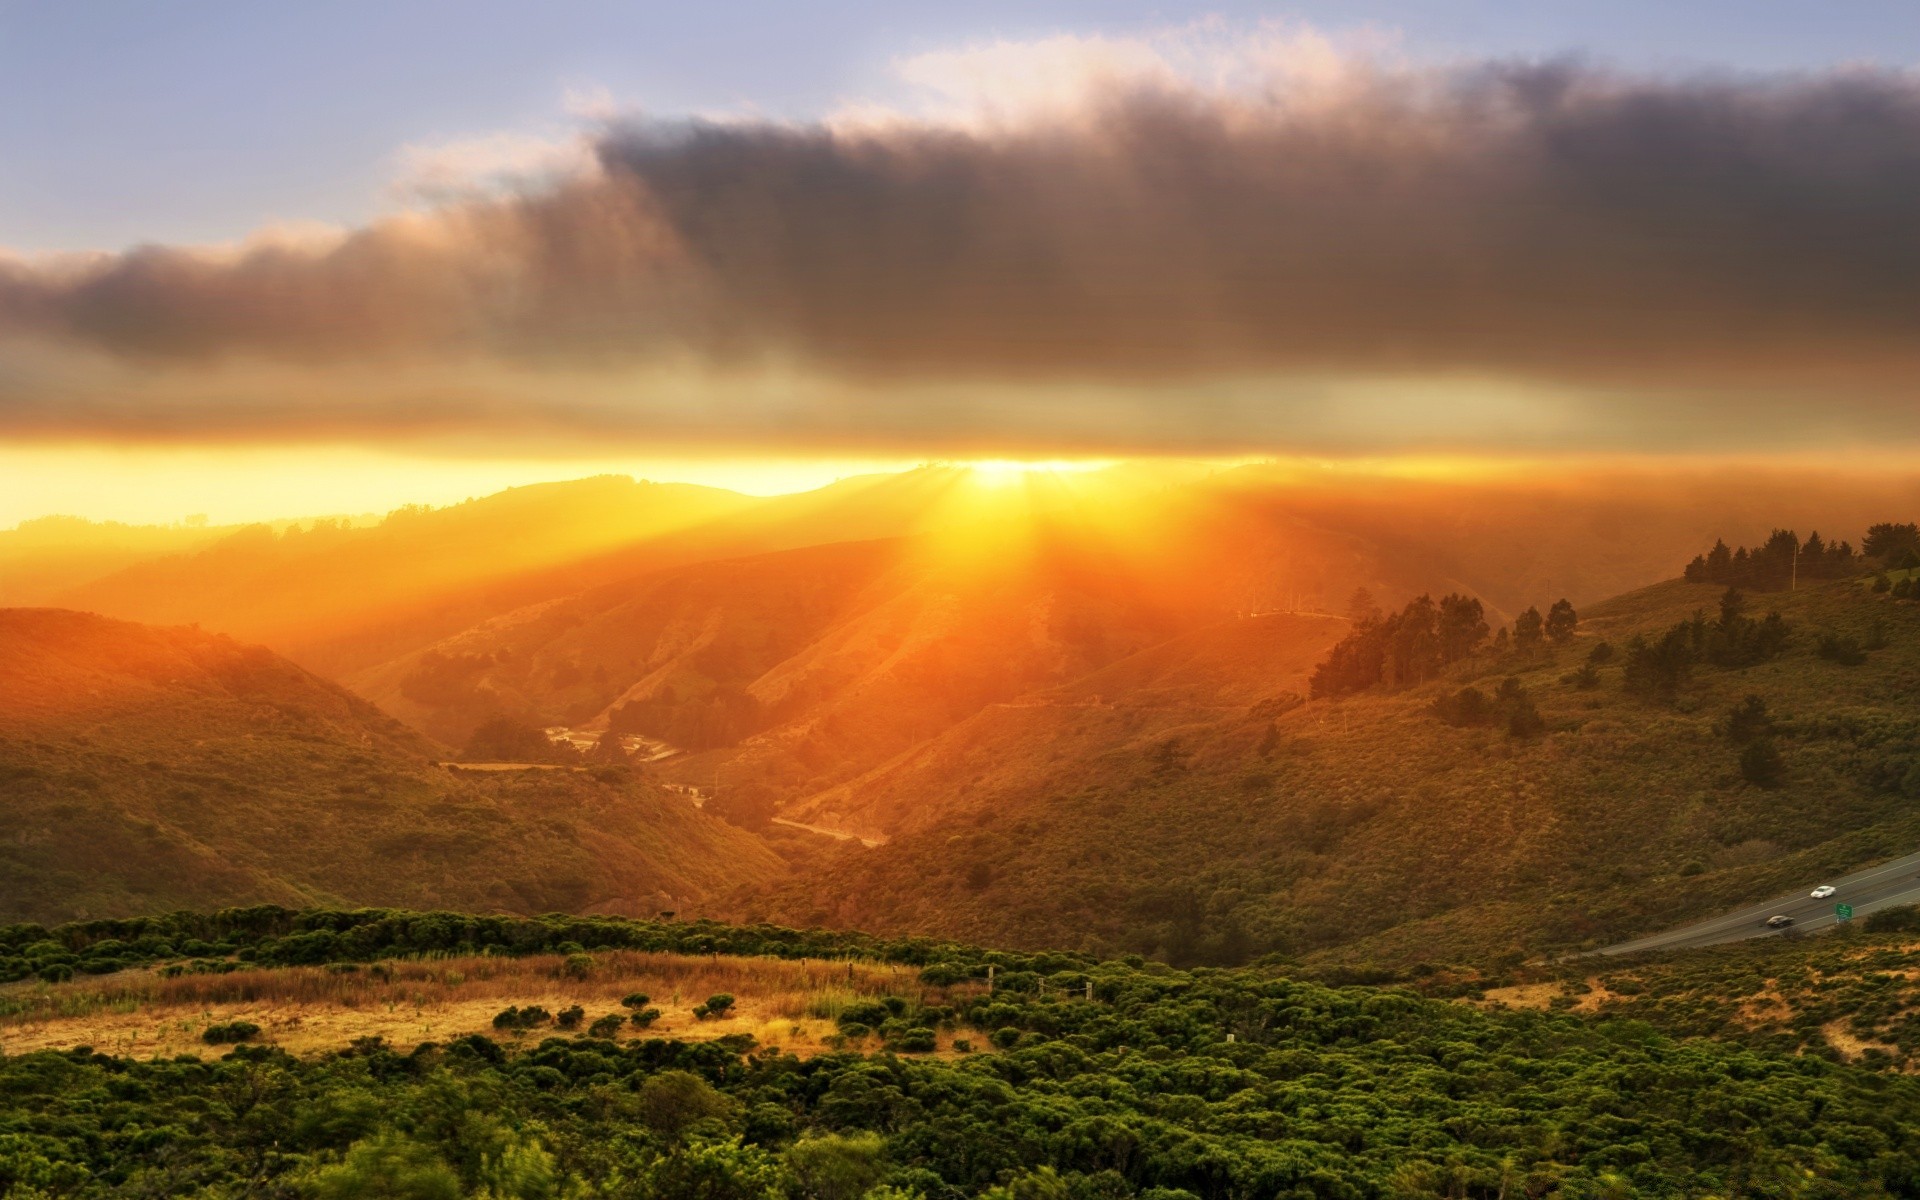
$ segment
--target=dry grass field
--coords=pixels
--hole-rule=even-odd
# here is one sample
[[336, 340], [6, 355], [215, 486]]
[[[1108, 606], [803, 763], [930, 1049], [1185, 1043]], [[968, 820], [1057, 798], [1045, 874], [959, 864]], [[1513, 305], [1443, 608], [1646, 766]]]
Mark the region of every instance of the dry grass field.
[[[626, 1013], [619, 1001], [633, 992], [644, 992], [663, 1015], [647, 1030], [627, 1024], [619, 1036], [705, 1040], [739, 1032], [800, 1055], [818, 1053], [836, 1036], [835, 1016], [855, 999], [895, 995], [938, 1005], [972, 992], [970, 987], [940, 988], [924, 985], [915, 968], [863, 962], [696, 956], [634, 951], [611, 951], [593, 955], [589, 966], [556, 954], [521, 958], [473, 957], [394, 961], [361, 968], [298, 967], [173, 976], [142, 969], [59, 984], [21, 984], [0, 988], [0, 1054], [89, 1045], [102, 1052], [145, 1058], [221, 1052], [201, 1038], [208, 1026], [235, 1021], [254, 1022], [262, 1031], [252, 1040], [302, 1054], [339, 1049], [360, 1038], [380, 1037], [400, 1050], [480, 1032], [507, 1042], [537, 1040], [563, 1032], [550, 1023], [522, 1033], [494, 1030], [492, 1018], [506, 1007], [542, 1006], [554, 1014], [578, 1004], [587, 1014], [576, 1034], [601, 1015]], [[698, 1019], [692, 1011], [714, 993], [732, 993], [737, 1003], [723, 1019]], [[949, 1053], [950, 1038], [942, 1035], [940, 1053]]]

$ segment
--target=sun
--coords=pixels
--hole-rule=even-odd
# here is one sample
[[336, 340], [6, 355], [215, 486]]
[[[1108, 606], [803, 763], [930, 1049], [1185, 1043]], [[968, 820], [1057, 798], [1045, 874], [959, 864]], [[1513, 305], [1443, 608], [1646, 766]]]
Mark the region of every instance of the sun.
[[1034, 461], [1030, 460], [988, 459], [971, 461], [963, 464], [970, 472], [977, 483], [988, 488], [1004, 487], [1025, 481], [1037, 475], [1056, 475], [1093, 470], [1108, 464], [1097, 462], [1061, 460]]

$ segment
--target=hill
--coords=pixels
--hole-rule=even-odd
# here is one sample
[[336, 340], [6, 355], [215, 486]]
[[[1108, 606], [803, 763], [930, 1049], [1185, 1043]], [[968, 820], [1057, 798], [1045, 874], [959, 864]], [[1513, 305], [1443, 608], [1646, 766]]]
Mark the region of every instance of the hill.
[[1920, 914], [1907, 908], [1879, 912], [1864, 921], [1811, 937], [1773, 938], [1603, 962], [1579, 958], [1519, 968], [1511, 981], [1479, 991], [1485, 1002], [1517, 1008], [1548, 1009], [1646, 1022], [1674, 1036], [1703, 1037], [1785, 1053], [1808, 1054], [1911, 1073], [1920, 1051]]
[[[1920, 668], [1920, 607], [1844, 579], [1751, 598], [1752, 619], [1777, 610], [1788, 633], [1778, 655], [1730, 667], [1699, 658], [1667, 696], [1629, 687], [1635, 637], [1653, 647], [1701, 610], [1703, 645], [1710, 641], [1724, 587], [1673, 581], [1591, 607], [1570, 646], [1528, 652], [1487, 650], [1416, 686], [1331, 700], [1256, 701], [1215, 711], [1059, 706], [969, 721], [911, 760], [864, 778], [834, 801], [894, 838], [879, 849], [850, 848], [815, 874], [739, 900], [739, 913], [1029, 945], [1068, 945], [1226, 963], [1269, 952], [1346, 963], [1490, 962], [1603, 943], [1682, 922], [1898, 852], [1920, 841], [1912, 800], [1920, 735], [1909, 697]], [[1435, 707], [1468, 686], [1488, 697], [1484, 716], [1449, 724]], [[1770, 732], [1742, 743], [1730, 735], [1731, 713], [1758, 695]], [[1773, 763], [1756, 776], [1743, 762], [1756, 740]], [[1507, 704], [1532, 710], [1539, 720], [1510, 731]], [[1494, 697], [1508, 678], [1520, 692], [1512, 702]], [[1584, 670], [1602, 642], [1615, 653]]]
[[[334, 1196], [653, 1196], [1326, 1197], [1784, 1195], [1876, 1198], [1909, 1194], [1920, 1174], [1920, 1081], [1805, 1056], [1659, 1035], [1640, 1023], [1474, 1008], [1371, 987], [1332, 988], [1263, 970], [1206, 970], [752, 928], [557, 918], [503, 920], [434, 913], [257, 911], [0, 931], [0, 965], [27, 964], [42, 980], [0, 991], [1, 1164], [14, 1183], [81, 1197], [246, 1190]], [[183, 1023], [200, 1038], [198, 1054], [153, 1054], [175, 1032], [157, 1023]], [[465, 1009], [505, 1003], [480, 1032], [462, 1033]], [[112, 1040], [130, 1013], [149, 1017], [140, 1043]], [[326, 1025], [353, 1001], [365, 1033]], [[330, 1043], [287, 1021], [295, 1013], [336, 1031]], [[73, 963], [111, 972], [66, 983]], [[689, 1000], [720, 981], [740, 992]], [[834, 1029], [817, 1045], [799, 1027]]]
[[191, 552], [239, 531], [233, 527], [214, 527], [203, 524], [159, 526], [90, 521], [69, 516], [52, 515], [23, 522], [11, 529], [0, 530], [0, 607], [45, 605], [71, 589], [146, 561]]
[[191, 629], [160, 629], [59, 610], [0, 611], [0, 917], [51, 920], [269, 901], [443, 904], [521, 912], [599, 909], [640, 913], [687, 906], [709, 891], [772, 875], [782, 866], [753, 836], [700, 813], [679, 796], [617, 770], [453, 774], [436, 765], [434, 746], [372, 705], [262, 649]]
[[756, 503], [736, 493], [684, 484], [654, 484], [609, 475], [563, 483], [524, 486], [442, 509], [406, 508], [370, 526], [323, 520], [282, 527], [250, 526], [189, 552], [153, 558], [73, 586], [54, 598], [59, 605], [159, 625], [194, 623], [271, 647], [312, 667], [334, 671], [460, 627], [483, 616], [548, 594], [534, 583], [544, 572], [593, 558], [615, 547], [710, 521]]

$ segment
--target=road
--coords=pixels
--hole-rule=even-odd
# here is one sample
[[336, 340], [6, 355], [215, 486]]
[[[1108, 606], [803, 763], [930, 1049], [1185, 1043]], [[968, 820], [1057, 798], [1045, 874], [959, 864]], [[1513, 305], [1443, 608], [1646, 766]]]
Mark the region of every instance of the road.
[[886, 844], [888, 839], [883, 836], [857, 834], [849, 831], [803, 823], [785, 818], [774, 817], [773, 823], [823, 835], [842, 841], [857, 840], [866, 847], [873, 848]]
[[[1594, 951], [1602, 955], [1617, 955], [1649, 950], [1706, 946], [1763, 936], [1779, 936], [1782, 931], [1765, 928], [1765, 920], [1780, 913], [1796, 918], [1791, 930], [1812, 931], [1836, 925], [1835, 905], [1844, 902], [1852, 905], [1855, 921], [1881, 908], [1920, 902], [1920, 853], [1915, 853], [1839, 878], [1810, 881], [1797, 892], [1690, 925]], [[1837, 889], [1833, 896], [1815, 900], [1808, 893], [1819, 884], [1830, 884]]]

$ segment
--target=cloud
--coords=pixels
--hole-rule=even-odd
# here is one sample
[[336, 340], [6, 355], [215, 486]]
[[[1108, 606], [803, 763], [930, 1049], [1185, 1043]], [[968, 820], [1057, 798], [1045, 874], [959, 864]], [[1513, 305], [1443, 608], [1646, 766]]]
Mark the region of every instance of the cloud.
[[[390, 191], [404, 203], [434, 206], [483, 199], [505, 192], [552, 188], [566, 181], [592, 174], [596, 168], [595, 149], [589, 136], [576, 131], [542, 134], [519, 131], [501, 131], [483, 135], [403, 146], [396, 156], [398, 170]], [[569, 93], [570, 110], [576, 98]]]
[[[1802, 76], [1635, 77], [1571, 61], [1409, 64], [1380, 39], [1336, 41], [1297, 28], [1204, 25], [1147, 38], [994, 43], [902, 62], [914, 100], [885, 110], [854, 106], [816, 125], [754, 120], [607, 125], [588, 146], [502, 136], [418, 151], [415, 176], [448, 201], [325, 242], [265, 241], [237, 252], [165, 247], [55, 262], [0, 260], [0, 358], [28, 364], [0, 374], [0, 428], [286, 428], [547, 424], [585, 434], [859, 441], [1159, 445], [1163, 439], [1259, 449], [1286, 443], [1502, 445], [1553, 437], [1628, 448], [1719, 438], [1745, 445], [1920, 434], [1909, 397], [1920, 375], [1920, 80], [1906, 73], [1845, 70]], [[519, 178], [514, 191], [466, 184]]]

